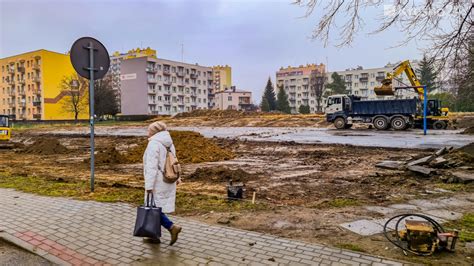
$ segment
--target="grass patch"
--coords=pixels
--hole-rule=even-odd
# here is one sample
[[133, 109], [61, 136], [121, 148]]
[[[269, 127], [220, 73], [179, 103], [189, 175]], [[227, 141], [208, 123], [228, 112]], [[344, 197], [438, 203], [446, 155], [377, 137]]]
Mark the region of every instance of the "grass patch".
[[339, 243], [334, 246], [342, 249], [346, 249], [358, 252], [366, 252], [366, 250], [362, 248], [355, 244], [349, 243]]
[[343, 198], [337, 198], [327, 202], [327, 204], [328, 206], [336, 208], [339, 208], [352, 206], [356, 206], [360, 205], [360, 203], [359, 201], [355, 199]]
[[438, 183], [434, 186], [437, 188], [443, 189], [451, 191], [466, 191], [467, 186], [463, 184], [451, 183]]
[[[10, 188], [26, 192], [45, 196], [66, 197], [82, 200], [92, 200], [102, 202], [124, 202], [139, 205], [143, 203], [144, 193], [144, 189], [124, 186], [117, 186], [102, 183], [95, 186], [95, 192], [90, 193], [90, 185], [88, 181], [84, 181], [55, 179], [51, 179], [40, 177], [24, 177], [0, 175], [0, 188]], [[265, 209], [267, 207], [263, 204], [252, 204], [246, 201], [238, 202], [228, 202], [226, 199], [215, 196], [202, 194], [194, 194], [186, 192], [181, 192], [178, 188], [176, 203], [176, 214], [193, 214], [206, 213], [212, 211], [216, 212], [249, 211]]]
[[447, 232], [455, 229], [459, 230], [459, 237], [460, 241], [465, 242], [473, 242], [474, 240], [474, 213], [465, 213], [461, 219], [447, 223], [444, 227], [447, 228]]

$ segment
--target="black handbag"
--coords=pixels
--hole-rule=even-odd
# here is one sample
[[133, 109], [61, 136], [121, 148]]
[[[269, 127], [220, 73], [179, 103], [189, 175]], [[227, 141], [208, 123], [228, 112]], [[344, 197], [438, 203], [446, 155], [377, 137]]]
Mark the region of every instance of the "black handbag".
[[146, 206], [141, 206], [137, 208], [137, 214], [134, 232], [133, 235], [137, 237], [161, 238], [161, 222], [160, 224], [161, 209], [160, 207], [156, 207], [152, 192], [148, 192], [146, 199]]

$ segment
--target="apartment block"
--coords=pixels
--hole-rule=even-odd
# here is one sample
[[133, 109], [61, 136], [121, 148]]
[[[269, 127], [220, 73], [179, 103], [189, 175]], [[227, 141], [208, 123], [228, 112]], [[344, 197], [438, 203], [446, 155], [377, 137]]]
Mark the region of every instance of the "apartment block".
[[[301, 65], [297, 67], [288, 66], [287, 68], [280, 68], [280, 70], [276, 72], [276, 85], [275, 92], [277, 95], [279, 87], [283, 87], [288, 96], [290, 107], [292, 113], [298, 113], [298, 110], [301, 105], [306, 105], [310, 107], [310, 112], [313, 113], [322, 111], [322, 106], [318, 104], [316, 89], [315, 87], [321, 83], [314, 82], [325, 73], [325, 64], [308, 64], [306, 65]], [[319, 103], [323, 102], [321, 99]]]
[[141, 57], [152, 57], [156, 58], [156, 51], [148, 47], [144, 49], [137, 48], [130, 50], [126, 53], [114, 52], [112, 56], [110, 56], [110, 67], [107, 75], [109, 75], [112, 81], [112, 86], [116, 93], [117, 98], [117, 102], [120, 110], [120, 106], [121, 100], [120, 101], [121, 87], [120, 77], [121, 73], [121, 62], [126, 59]]
[[[29, 52], [0, 59], [1, 72], [0, 105], [0, 114], [9, 115], [12, 119], [21, 120], [59, 120], [74, 119], [74, 113], [69, 112], [64, 106], [64, 101], [67, 100], [67, 95], [62, 91], [61, 82], [65, 77], [69, 77], [75, 73], [68, 54], [62, 54], [42, 49], [35, 51]], [[89, 117], [87, 110], [79, 114], [79, 119], [86, 119]]]
[[187, 112], [198, 109], [207, 109], [211, 106], [208, 99], [213, 87], [213, 75], [212, 68], [198, 65], [199, 64], [190, 64], [147, 56], [126, 59], [122, 60], [120, 69], [121, 73], [120, 77], [121, 83], [121, 113], [124, 115], [172, 115], [183, 112]]
[[252, 99], [252, 93], [249, 91], [239, 90], [234, 86], [230, 86], [232, 87], [223, 91], [216, 92], [215, 97], [215, 108], [219, 110], [240, 110], [238, 111], [246, 110], [250, 110], [253, 104]]
[[[411, 89], [405, 90], [405, 89], [397, 91], [396, 96], [377, 96], [374, 92], [374, 87], [381, 85], [381, 81], [387, 76], [387, 73], [393, 72], [394, 68], [396, 68], [399, 63], [393, 64], [389, 63], [384, 66], [385, 67], [366, 69], [360, 66], [342, 71], [334, 71], [342, 77], [346, 83], [347, 94], [359, 96], [364, 100], [378, 99], [405, 98], [417, 97], [417, 94]], [[411, 86], [410, 82], [403, 72], [403, 74], [393, 80], [393, 86], [396, 87]], [[326, 76], [327, 76], [326, 84], [333, 82], [332, 75], [333, 72], [328, 72]], [[419, 65], [419, 61], [413, 60], [411, 62], [413, 69], [417, 69]]]
[[215, 93], [226, 90], [232, 86], [232, 74], [231, 67], [227, 65], [218, 65], [212, 67], [213, 71], [213, 77]]

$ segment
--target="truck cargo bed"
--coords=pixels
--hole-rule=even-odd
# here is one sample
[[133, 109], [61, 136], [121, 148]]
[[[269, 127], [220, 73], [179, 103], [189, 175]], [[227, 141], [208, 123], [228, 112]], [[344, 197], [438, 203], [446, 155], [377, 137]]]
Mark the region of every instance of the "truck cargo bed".
[[389, 116], [397, 114], [406, 115], [416, 115], [417, 101], [416, 99], [396, 99], [394, 100], [368, 100], [364, 101], [356, 100], [352, 102], [352, 115], [384, 115]]

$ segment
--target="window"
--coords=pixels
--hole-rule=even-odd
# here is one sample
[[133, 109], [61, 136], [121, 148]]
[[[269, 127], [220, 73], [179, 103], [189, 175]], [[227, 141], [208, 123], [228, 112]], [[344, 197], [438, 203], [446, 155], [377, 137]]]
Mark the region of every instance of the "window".
[[171, 70], [172, 73], [175, 73], [176, 71], [176, 67], [172, 67]]
[[232, 101], [232, 96], [228, 96], [228, 101]]
[[358, 79], [360, 77], [357, 75], [355, 75], [355, 79]]
[[370, 86], [374, 86], [374, 82], [370, 82]]
[[354, 87], [358, 88], [356, 87], [358, 87], [358, 83], [354, 83]]

